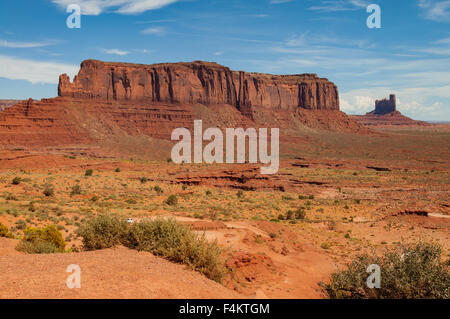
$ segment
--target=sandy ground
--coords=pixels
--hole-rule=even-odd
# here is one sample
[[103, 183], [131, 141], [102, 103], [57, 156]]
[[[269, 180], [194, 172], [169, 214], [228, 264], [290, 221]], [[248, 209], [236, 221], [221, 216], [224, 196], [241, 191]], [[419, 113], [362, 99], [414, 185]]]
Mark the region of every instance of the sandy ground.
[[[0, 298], [32, 298], [59, 299], [65, 298], [120, 298], [152, 299], [167, 298], [172, 299], [241, 298], [244, 297], [208, 279], [196, 272], [189, 270], [183, 265], [174, 264], [145, 252], [139, 252], [122, 247], [100, 251], [65, 254], [35, 255], [23, 255], [8, 249], [15, 245], [18, 241], [0, 238], [0, 275]], [[66, 281], [70, 274], [65, 271], [70, 264], [78, 264], [81, 269], [81, 288], [68, 289]], [[11, 255], [6, 255], [5, 250], [11, 251]], [[196, 289], [191, 289], [195, 285]]]

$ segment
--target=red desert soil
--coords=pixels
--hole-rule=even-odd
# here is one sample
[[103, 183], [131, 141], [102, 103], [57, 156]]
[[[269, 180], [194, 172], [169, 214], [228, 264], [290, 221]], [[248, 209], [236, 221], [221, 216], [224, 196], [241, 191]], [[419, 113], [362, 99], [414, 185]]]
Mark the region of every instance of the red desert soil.
[[[182, 265], [174, 264], [145, 252], [139, 252], [122, 247], [92, 252], [87, 252], [64, 254], [32, 255], [19, 254], [12, 250], [17, 241], [0, 238], [0, 298], [43, 298], [47, 299], [88, 298], [133, 298], [140, 299], [149, 298], [153, 299], [164, 298], [175, 299], [179, 298], [202, 299], [241, 298], [243, 296], [218, 284], [191, 270]], [[70, 273], [66, 273], [66, 268], [73, 263], [81, 267], [81, 289], [67, 289], [66, 281]], [[12, 255], [5, 255], [5, 247]]]

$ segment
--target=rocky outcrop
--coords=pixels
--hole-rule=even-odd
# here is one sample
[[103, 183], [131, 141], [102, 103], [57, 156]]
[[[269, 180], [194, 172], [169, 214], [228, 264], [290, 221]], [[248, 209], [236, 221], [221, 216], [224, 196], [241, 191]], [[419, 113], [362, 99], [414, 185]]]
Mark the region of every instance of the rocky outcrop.
[[361, 124], [365, 126], [423, 126], [432, 125], [426, 122], [417, 121], [403, 115], [397, 110], [396, 99], [395, 95], [391, 94], [389, 98], [390, 99], [376, 100], [375, 105], [375, 110], [369, 112], [364, 115], [359, 115], [351, 116], [352, 119]]
[[58, 92], [59, 96], [86, 99], [97, 99], [109, 101], [142, 101], [187, 104], [219, 105], [226, 104], [231, 105], [244, 112], [256, 107], [275, 109], [292, 110], [299, 108], [326, 110], [339, 110], [339, 97], [337, 87], [331, 82], [314, 74], [290, 75], [273, 75], [232, 71], [228, 68], [215, 63], [201, 62], [145, 65], [139, 64], [100, 62], [95, 60], [86, 60], [81, 63], [81, 69], [72, 84], [66, 73], [60, 76]]
[[421, 121], [417, 121], [403, 115], [399, 111], [396, 111], [385, 114], [377, 114], [373, 112], [369, 113], [365, 115], [359, 115], [351, 116], [352, 119], [361, 124], [365, 126], [424, 126], [428, 126], [433, 125], [426, 122]]
[[9, 99], [11, 100], [0, 100], [0, 111], [2, 111], [8, 107], [12, 106], [20, 102], [20, 100], [13, 100]]
[[392, 94], [391, 94], [389, 98], [389, 100], [385, 99], [381, 100], [376, 100], [375, 103], [375, 110], [367, 114], [374, 114], [381, 115], [390, 113], [396, 111], [396, 96]]

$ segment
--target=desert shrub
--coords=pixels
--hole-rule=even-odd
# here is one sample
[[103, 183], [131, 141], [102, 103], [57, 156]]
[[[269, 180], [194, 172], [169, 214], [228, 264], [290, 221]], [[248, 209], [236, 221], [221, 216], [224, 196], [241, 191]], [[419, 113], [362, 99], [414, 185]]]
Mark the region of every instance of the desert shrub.
[[43, 194], [48, 197], [54, 196], [54, 187], [50, 184], [46, 184], [44, 187]]
[[[385, 251], [384, 255], [380, 256], [364, 254], [357, 256], [346, 268], [331, 275], [331, 283], [321, 285], [324, 292], [328, 297], [335, 299], [366, 299], [370, 298], [389, 299], [422, 299], [427, 298], [438, 299], [442, 298], [446, 299], [450, 298], [450, 264], [442, 260], [442, 248], [436, 244], [420, 242], [420, 243], [408, 245], [402, 244], [393, 249]], [[366, 271], [370, 264], [378, 264], [381, 269], [381, 289], [371, 289], [367, 287], [366, 281], [369, 275]]]
[[112, 247], [120, 243], [123, 236], [127, 230], [128, 226], [125, 220], [120, 219], [116, 216], [100, 215], [81, 224], [77, 231], [77, 234], [82, 237], [84, 249], [89, 250], [94, 250], [108, 248]]
[[72, 187], [71, 196], [76, 195], [77, 195], [81, 194], [82, 190], [80, 185], [76, 184], [78, 185], [75, 185]]
[[243, 198], [244, 196], [244, 192], [241, 190], [239, 190], [236, 195], [237, 195], [238, 198]]
[[85, 172], [85, 176], [92, 176], [93, 174], [93, 170], [91, 169], [87, 169]]
[[283, 214], [279, 214], [278, 216], [278, 220], [284, 220], [285, 218], [285, 216]]
[[137, 204], [137, 201], [135, 199], [131, 198], [132, 199], [127, 199], [126, 202], [127, 203], [131, 205], [133, 205]]
[[187, 189], [188, 187], [188, 186], [184, 184], [183, 183], [182, 188], [183, 191]]
[[208, 189], [205, 193], [206, 196], [208, 196], [212, 195], [212, 192], [209, 190]]
[[121, 170], [120, 168], [116, 168], [115, 171], [116, 172], [118, 173], [122, 171]]
[[19, 220], [14, 224], [16, 224], [16, 228], [20, 230], [21, 230], [25, 229], [27, 225], [25, 221], [23, 220]]
[[43, 228], [35, 228], [29, 227], [24, 230], [24, 237], [16, 248], [19, 250], [30, 253], [49, 253], [64, 252], [66, 244], [62, 235], [57, 229], [54, 225], [49, 225]]
[[156, 255], [164, 257], [173, 262], [186, 264], [195, 270], [199, 271], [207, 277], [218, 282], [222, 281], [224, 274], [224, 265], [220, 257], [221, 252], [216, 242], [208, 242], [203, 236], [199, 236], [186, 226], [180, 225], [174, 220], [157, 219], [155, 220], [142, 222], [130, 227], [124, 245], [130, 248], [150, 252]]
[[133, 249], [150, 252], [156, 255], [161, 256], [173, 262], [183, 263], [200, 272], [211, 279], [220, 282], [224, 274], [224, 265], [220, 257], [221, 252], [216, 242], [209, 243], [204, 237], [199, 236], [186, 226], [180, 225], [174, 220], [157, 219], [152, 221], [147, 221], [136, 223], [131, 227], [125, 221], [114, 216], [100, 215], [95, 218], [85, 222], [77, 229], [77, 234], [82, 237], [84, 249], [89, 250], [93, 250], [107, 248], [120, 244]]
[[22, 181], [20, 177], [14, 177], [12, 181], [12, 184], [15, 185], [19, 185], [21, 181]]
[[295, 218], [298, 219], [304, 219], [306, 218], [306, 214], [305, 209], [302, 208], [298, 208], [295, 212]]
[[158, 195], [161, 195], [163, 193], [163, 189], [159, 186], [158, 185], [153, 188], [154, 190], [155, 191], [156, 191]]
[[0, 224], [0, 237], [13, 238], [15, 237], [13, 235], [10, 231], [7, 226], [1, 223]]
[[18, 198], [14, 195], [10, 193], [8, 193], [5, 195], [5, 199], [8, 200], [14, 201], [18, 201]]
[[283, 201], [289, 201], [294, 199], [292, 196], [288, 195], [283, 195], [282, 198]]
[[306, 217], [306, 213], [304, 209], [305, 208], [299, 208], [295, 210], [291, 210], [287, 211], [285, 219], [288, 220], [303, 219]]
[[170, 195], [165, 202], [167, 202], [165, 203], [171, 206], [176, 206], [178, 203], [178, 198], [174, 195]]
[[291, 220], [295, 219], [295, 212], [291, 210], [289, 210], [288, 212], [287, 210], [286, 216], [286, 220]]
[[21, 240], [16, 247], [17, 250], [20, 251], [31, 254], [44, 254], [59, 253], [60, 251], [57, 246], [49, 242], [38, 240], [32, 242], [23, 240]]
[[145, 183], [148, 181], [148, 178], [144, 176], [145, 177], [141, 177], [140, 182], [144, 184]]

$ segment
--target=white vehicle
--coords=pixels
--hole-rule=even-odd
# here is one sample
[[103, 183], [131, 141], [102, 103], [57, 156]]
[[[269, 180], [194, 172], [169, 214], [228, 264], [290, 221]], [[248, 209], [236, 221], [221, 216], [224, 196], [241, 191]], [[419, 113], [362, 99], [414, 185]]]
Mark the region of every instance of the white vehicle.
[[132, 218], [128, 218], [127, 221], [127, 223], [132, 224], [134, 223], [134, 220]]

